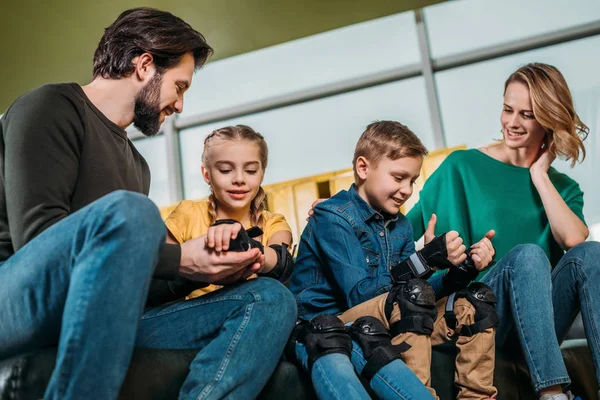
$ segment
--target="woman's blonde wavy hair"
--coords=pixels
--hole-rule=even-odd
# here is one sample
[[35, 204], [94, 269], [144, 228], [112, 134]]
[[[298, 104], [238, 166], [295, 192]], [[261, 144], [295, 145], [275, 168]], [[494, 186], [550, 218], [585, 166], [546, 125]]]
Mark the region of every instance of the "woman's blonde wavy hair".
[[586, 152], [583, 142], [589, 133], [589, 129], [580, 119], [574, 108], [572, 96], [565, 79], [559, 70], [553, 66], [541, 63], [531, 63], [523, 66], [509, 76], [505, 83], [505, 91], [510, 83], [519, 82], [527, 86], [529, 91], [535, 119], [544, 127], [547, 133], [551, 135], [552, 140], [548, 149], [549, 155], [571, 161], [572, 168], [581, 157], [581, 161], [585, 160]]
[[[266, 169], [268, 161], [268, 148], [263, 136], [248, 126], [244, 125], [237, 125], [217, 129], [207, 136], [204, 142], [204, 149], [202, 155], [202, 161], [205, 166], [210, 165], [210, 150], [214, 142], [218, 140], [241, 141], [249, 141], [258, 145], [261, 166], [264, 172]], [[258, 191], [250, 206], [250, 218], [252, 226], [258, 226], [264, 229], [264, 220], [262, 213], [265, 208], [266, 198], [266, 194], [261, 185]], [[218, 204], [211, 187], [211, 193], [209, 197], [209, 209], [210, 223], [213, 224], [217, 219]]]

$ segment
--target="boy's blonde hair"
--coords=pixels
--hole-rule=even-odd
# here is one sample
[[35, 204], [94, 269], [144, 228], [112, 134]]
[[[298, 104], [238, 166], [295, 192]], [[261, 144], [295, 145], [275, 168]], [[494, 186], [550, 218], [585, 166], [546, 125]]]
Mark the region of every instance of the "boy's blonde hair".
[[385, 157], [391, 160], [395, 160], [405, 157], [415, 157], [419, 156], [423, 157], [427, 155], [428, 151], [417, 136], [407, 126], [395, 121], [377, 121], [368, 125], [366, 129], [362, 134], [357, 143], [354, 154], [353, 161], [353, 166], [355, 182], [358, 184], [359, 180], [356, 170], [356, 162], [359, 157], [364, 157], [375, 166]]

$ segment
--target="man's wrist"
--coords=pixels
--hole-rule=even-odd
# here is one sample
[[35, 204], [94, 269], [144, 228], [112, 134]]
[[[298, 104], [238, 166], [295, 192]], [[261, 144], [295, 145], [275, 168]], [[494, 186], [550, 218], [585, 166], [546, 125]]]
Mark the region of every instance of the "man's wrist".
[[189, 250], [189, 245], [186, 244], [189, 242], [185, 242], [180, 245], [181, 251], [181, 253], [179, 265], [179, 271], [181, 272], [183, 267], [184, 268], [188, 267], [192, 265], [193, 265], [192, 256], [191, 258], [191, 253]]

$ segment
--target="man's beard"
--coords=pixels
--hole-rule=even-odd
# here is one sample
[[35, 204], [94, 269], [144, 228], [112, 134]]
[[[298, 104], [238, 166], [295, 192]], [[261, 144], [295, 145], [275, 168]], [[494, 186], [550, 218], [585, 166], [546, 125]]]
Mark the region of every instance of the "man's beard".
[[153, 77], [138, 93], [135, 98], [133, 125], [145, 135], [150, 137], [156, 135], [159, 131], [161, 125], [160, 120], [161, 109], [160, 106], [160, 95], [162, 79], [162, 74], [156, 73]]

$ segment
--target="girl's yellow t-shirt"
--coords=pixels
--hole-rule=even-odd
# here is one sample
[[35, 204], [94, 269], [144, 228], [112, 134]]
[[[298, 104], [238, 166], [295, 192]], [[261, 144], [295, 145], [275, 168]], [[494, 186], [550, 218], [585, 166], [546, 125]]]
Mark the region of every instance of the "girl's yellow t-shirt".
[[[209, 204], [209, 199], [207, 198], [197, 201], [183, 200], [165, 217], [165, 225], [174, 238], [179, 243], [183, 243], [192, 239], [205, 235], [210, 225], [210, 216], [208, 212]], [[264, 224], [262, 228], [263, 234], [260, 238], [261, 243], [266, 246], [271, 236], [277, 232], [282, 231], [286, 231], [291, 233], [291, 229], [282, 214], [272, 213], [266, 210], [262, 212]], [[223, 287], [211, 284], [203, 288], [197, 289], [188, 295], [187, 299], [198, 297]]]

